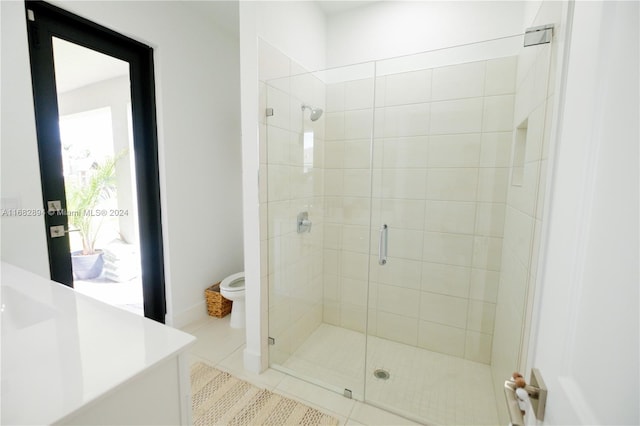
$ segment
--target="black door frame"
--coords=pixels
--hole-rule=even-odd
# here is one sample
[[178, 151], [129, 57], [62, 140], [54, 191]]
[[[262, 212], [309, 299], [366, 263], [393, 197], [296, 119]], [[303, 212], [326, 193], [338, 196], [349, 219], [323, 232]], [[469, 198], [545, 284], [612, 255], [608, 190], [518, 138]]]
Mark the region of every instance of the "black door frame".
[[[56, 37], [128, 62], [130, 66], [132, 124], [134, 141], [134, 160], [136, 171], [138, 215], [145, 317], [165, 323], [166, 305], [160, 194], [153, 58], [153, 48], [88, 20], [41, 1], [25, 0], [25, 8], [29, 40], [29, 47], [44, 210], [49, 211], [47, 200], [61, 200], [62, 212], [66, 211], [66, 206], [59, 125], [59, 118], [53, 57], [52, 36]], [[45, 213], [51, 280], [73, 287], [69, 236], [53, 238], [49, 230], [51, 226], [62, 225], [68, 230], [66, 214]]]

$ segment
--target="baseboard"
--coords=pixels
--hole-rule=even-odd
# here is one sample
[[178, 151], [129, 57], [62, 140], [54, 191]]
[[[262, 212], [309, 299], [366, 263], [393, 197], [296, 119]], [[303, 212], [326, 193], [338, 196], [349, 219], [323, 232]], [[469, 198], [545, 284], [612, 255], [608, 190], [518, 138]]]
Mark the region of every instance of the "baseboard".
[[183, 311], [178, 313], [174, 313], [171, 319], [171, 323], [172, 327], [179, 329], [189, 324], [204, 320], [208, 317], [206, 305], [205, 301], [202, 301]]
[[248, 371], [252, 373], [259, 374], [265, 369], [262, 365], [262, 360], [260, 354], [255, 354], [257, 353], [250, 352], [245, 348], [243, 352], [244, 368]]

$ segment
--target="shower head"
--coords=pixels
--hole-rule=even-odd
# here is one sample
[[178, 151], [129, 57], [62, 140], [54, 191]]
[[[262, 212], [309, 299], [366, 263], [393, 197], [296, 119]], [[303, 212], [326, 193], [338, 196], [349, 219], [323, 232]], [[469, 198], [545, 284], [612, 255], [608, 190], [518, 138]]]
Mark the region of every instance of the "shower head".
[[302, 105], [302, 110], [309, 109], [311, 112], [310, 117], [311, 121], [316, 121], [322, 116], [323, 112], [324, 111], [320, 108], [315, 108], [308, 105]]

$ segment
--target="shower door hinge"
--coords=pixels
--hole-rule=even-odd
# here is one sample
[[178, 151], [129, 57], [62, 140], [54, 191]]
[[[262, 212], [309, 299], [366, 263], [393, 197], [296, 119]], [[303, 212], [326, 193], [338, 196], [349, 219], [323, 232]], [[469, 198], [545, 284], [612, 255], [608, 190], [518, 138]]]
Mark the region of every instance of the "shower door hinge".
[[524, 39], [524, 47], [532, 46], [542, 44], [550, 43], [552, 39], [554, 24], [548, 24], [540, 26], [527, 28], [525, 32]]
[[267, 117], [273, 116], [274, 114], [274, 109], [272, 108], [266, 108], [266, 111], [265, 112]]
[[275, 338], [271, 337], [268, 337], [268, 344], [271, 345], [275, 345]]

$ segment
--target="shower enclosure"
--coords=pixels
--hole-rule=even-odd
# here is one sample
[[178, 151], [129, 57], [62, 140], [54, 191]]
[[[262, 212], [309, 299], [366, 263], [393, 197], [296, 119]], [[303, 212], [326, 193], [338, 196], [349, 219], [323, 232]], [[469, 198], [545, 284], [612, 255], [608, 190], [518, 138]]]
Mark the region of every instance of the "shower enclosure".
[[[270, 366], [340, 393], [373, 404], [421, 422], [444, 424], [496, 424], [504, 421], [501, 385], [512, 372], [523, 367], [527, 304], [531, 297], [544, 192], [550, 108], [553, 97], [549, 82], [553, 44], [524, 47], [522, 35], [408, 56], [313, 72], [304, 72], [291, 60], [285, 76], [261, 82], [261, 200], [263, 259], [263, 275], [269, 282], [269, 352]], [[274, 48], [261, 41], [261, 55], [273, 54]]]

